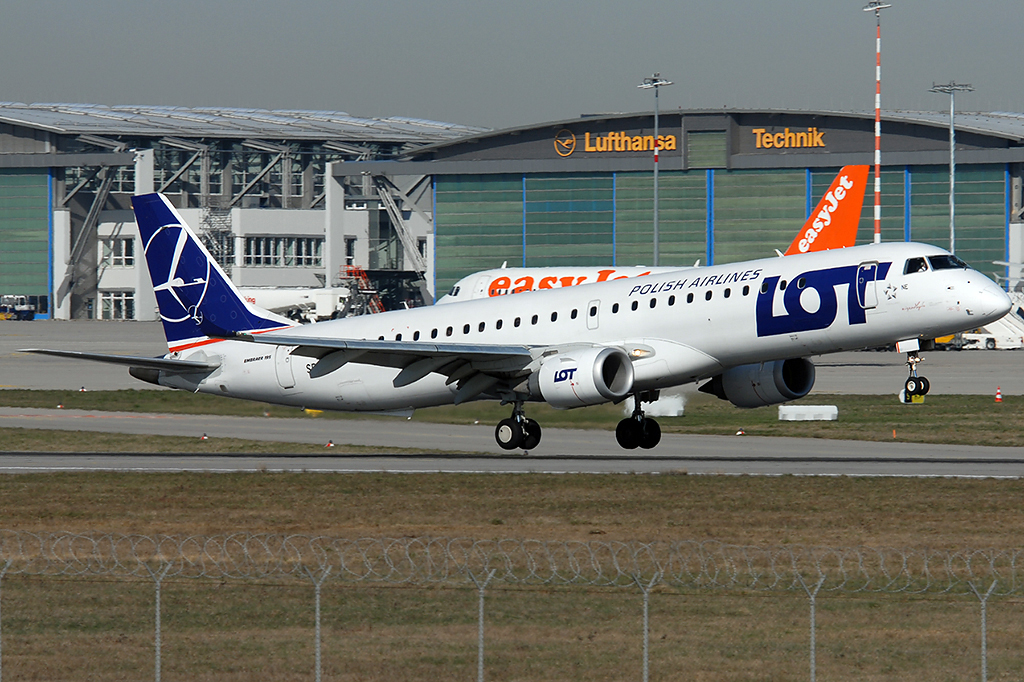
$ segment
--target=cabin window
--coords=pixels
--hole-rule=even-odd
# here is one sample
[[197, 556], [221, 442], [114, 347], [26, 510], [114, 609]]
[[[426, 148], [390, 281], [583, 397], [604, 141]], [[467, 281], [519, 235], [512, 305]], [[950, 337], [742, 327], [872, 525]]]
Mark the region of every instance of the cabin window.
[[437, 338], [438, 331], [436, 328], [431, 330], [431, 337], [432, 339]]
[[395, 340], [397, 341], [401, 341], [402, 339], [402, 335], [401, 333], [397, 333], [396, 336]]
[[514, 327], [518, 328], [519, 327], [521, 323], [521, 318], [517, 316], [514, 320]]
[[485, 329], [485, 324], [484, 322], [480, 322], [478, 326], [478, 330], [479, 332], [483, 332]]
[[538, 322], [538, 315], [534, 314], [531, 319], [531, 324], [535, 326]]
[[655, 308], [657, 303], [657, 299], [656, 298], [652, 298], [650, 301], [650, 308]]
[[552, 312], [551, 315], [550, 320], [551, 318], [551, 322], [555, 322], [557, 319], [557, 312]]
[[691, 293], [690, 292], [687, 296], [687, 303], [692, 303], [694, 299], [694, 295]]
[[712, 298], [712, 294], [713, 295], [711, 290], [707, 290], [705, 294], [705, 300], [709, 302]]
[[570, 316], [573, 320], [577, 319], [578, 313], [577, 309], [573, 309]]
[[675, 300], [675, 296], [671, 295], [668, 300], [668, 305], [670, 306], [674, 306]]
[[470, 326], [469, 324], [465, 324], [463, 329], [463, 333], [465, 334], [469, 334], [470, 330]]
[[806, 278], [804, 277], [800, 277], [797, 281], [797, 288], [801, 290], [805, 288], [806, 284]]
[[781, 280], [779, 284], [779, 288], [780, 292], [785, 290], [787, 285], [787, 281], [785, 280]]
[[767, 293], [769, 288], [769, 284], [767, 280], [764, 280], [760, 288], [760, 292], [763, 294]]
[[749, 295], [750, 288], [749, 285], [745, 285], [742, 291], [742, 295], [745, 296]]
[[726, 288], [723, 293], [725, 298], [729, 298], [731, 294], [731, 290], [730, 288]]
[[612, 307], [612, 313], [615, 314], [619, 311], [619, 305], [618, 303], [614, 303]]
[[498, 330], [502, 329], [503, 323], [502, 319], [498, 319], [495, 324], [495, 328]]
[[414, 332], [413, 339], [414, 341], [418, 341], [420, 337], [420, 333], [421, 332], [418, 331]]
[[592, 317], [596, 316], [598, 311], [597, 306], [591, 306], [589, 313], [590, 316]]
[[385, 339], [386, 338], [382, 335], [378, 337], [379, 342], [380, 341], [384, 341]]
[[638, 301], [633, 301], [631, 307], [632, 310], [635, 311], [638, 309]]

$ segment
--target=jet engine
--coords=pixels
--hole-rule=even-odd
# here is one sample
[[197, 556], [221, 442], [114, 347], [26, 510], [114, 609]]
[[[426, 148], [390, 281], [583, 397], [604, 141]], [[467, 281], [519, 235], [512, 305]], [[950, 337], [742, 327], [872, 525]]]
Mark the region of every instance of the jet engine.
[[800, 358], [737, 366], [717, 375], [698, 390], [731, 402], [738, 407], [750, 408], [776, 404], [803, 397], [809, 393], [815, 380], [815, 367], [810, 361]]
[[540, 368], [530, 376], [529, 383], [531, 395], [540, 397], [555, 408], [564, 409], [622, 400], [632, 391], [634, 376], [633, 366], [627, 354], [622, 349], [605, 347], [601, 348], [589, 348], [552, 355], [543, 359]]

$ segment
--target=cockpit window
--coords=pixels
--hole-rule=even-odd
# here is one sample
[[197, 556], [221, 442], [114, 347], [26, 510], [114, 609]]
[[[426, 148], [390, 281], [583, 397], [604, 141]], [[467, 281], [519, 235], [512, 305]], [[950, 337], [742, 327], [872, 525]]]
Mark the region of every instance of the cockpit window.
[[927, 261], [922, 257], [915, 258], [911, 258], [906, 261], [904, 272], [905, 275], [919, 272], [924, 272], [928, 270]]
[[929, 262], [934, 270], [953, 269], [968, 269], [969, 267], [965, 262], [953, 255], [938, 255], [928, 257]]

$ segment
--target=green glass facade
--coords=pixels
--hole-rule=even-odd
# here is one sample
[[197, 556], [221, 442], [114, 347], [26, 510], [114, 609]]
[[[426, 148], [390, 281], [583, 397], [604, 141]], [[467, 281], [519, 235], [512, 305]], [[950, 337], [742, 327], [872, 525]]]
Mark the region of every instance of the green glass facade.
[[[435, 176], [436, 286], [440, 293], [469, 273], [502, 265], [537, 267], [549, 266], [650, 265], [653, 259], [653, 175], [649, 172], [609, 172], [584, 174], [454, 175]], [[695, 262], [719, 264], [772, 256], [776, 248], [784, 250], [831, 183], [838, 169], [802, 169], [662, 171], [659, 175], [659, 264], [689, 266]], [[949, 247], [947, 167], [920, 166], [882, 171], [882, 241], [911, 240]], [[1001, 164], [962, 166], [957, 169], [957, 254], [984, 273], [995, 272], [992, 261], [1006, 258], [1006, 166]], [[869, 175], [857, 243], [873, 242], [873, 176]]]
[[50, 178], [47, 170], [18, 169], [14, 170], [0, 170], [0, 295], [17, 294], [32, 296], [48, 296], [50, 282]]

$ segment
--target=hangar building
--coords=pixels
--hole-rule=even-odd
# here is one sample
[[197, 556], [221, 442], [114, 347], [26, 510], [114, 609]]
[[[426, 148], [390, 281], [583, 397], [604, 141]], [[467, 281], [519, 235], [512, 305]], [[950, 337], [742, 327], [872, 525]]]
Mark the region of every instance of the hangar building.
[[[425, 145], [460, 138], [484, 129], [406, 118], [360, 118], [341, 112], [97, 105], [0, 103], [0, 294], [28, 295], [44, 318], [156, 319], [155, 304], [129, 204], [132, 193], [163, 191], [239, 285], [320, 286], [337, 276], [338, 269], [324, 270], [324, 175], [329, 162], [392, 159]], [[402, 239], [414, 247], [425, 244], [427, 235], [397, 234], [387, 216], [377, 217], [375, 206], [372, 221], [364, 220], [364, 231], [349, 240], [350, 251], [361, 254], [358, 265], [385, 273], [416, 276], [402, 257]], [[368, 179], [357, 178], [359, 195]]]
[[[397, 161], [334, 164], [328, 189], [328, 207], [362, 201], [343, 194], [359, 173], [402, 187], [428, 187], [402, 208], [431, 222], [424, 228], [434, 236], [436, 291], [442, 293], [464, 274], [506, 263], [515, 266], [652, 264], [653, 204], [653, 113], [592, 116], [476, 135], [424, 147]], [[774, 255], [774, 248], [785, 249], [843, 164], [873, 164], [874, 136], [873, 113], [723, 110], [670, 112], [660, 114], [660, 265], [714, 264]], [[981, 271], [1005, 278], [1008, 270], [992, 261], [1021, 261], [1021, 182], [1024, 165], [1024, 114], [988, 113], [957, 115], [956, 185], [956, 253]], [[882, 112], [882, 241], [915, 240], [949, 248], [949, 160], [948, 115], [923, 112]], [[858, 241], [873, 240], [873, 193], [869, 180]], [[330, 235], [346, 230], [345, 212], [329, 211], [328, 247], [334, 260], [341, 256]]]

